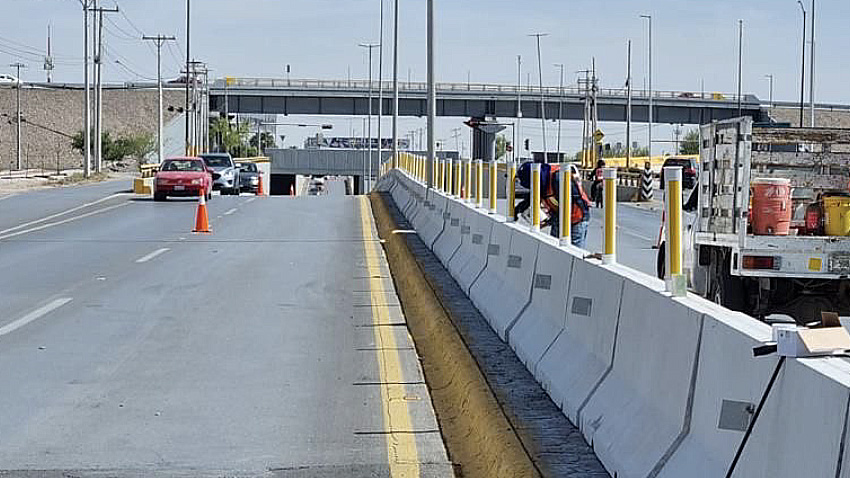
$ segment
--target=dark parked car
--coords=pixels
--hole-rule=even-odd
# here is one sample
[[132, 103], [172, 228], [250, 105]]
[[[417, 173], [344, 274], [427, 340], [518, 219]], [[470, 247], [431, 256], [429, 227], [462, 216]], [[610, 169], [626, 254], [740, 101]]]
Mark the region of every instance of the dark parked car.
[[260, 176], [260, 172], [257, 165], [255, 163], [247, 162], [241, 162], [236, 164], [240, 172], [240, 190], [250, 192], [256, 194], [258, 191]]
[[697, 171], [698, 167], [696, 159], [672, 156], [666, 159], [663, 165], [660, 178], [662, 190], [665, 186], [664, 172], [663, 167], [670, 167], [679, 166], [683, 168], [683, 188], [687, 189], [691, 189], [695, 186], [697, 177]]

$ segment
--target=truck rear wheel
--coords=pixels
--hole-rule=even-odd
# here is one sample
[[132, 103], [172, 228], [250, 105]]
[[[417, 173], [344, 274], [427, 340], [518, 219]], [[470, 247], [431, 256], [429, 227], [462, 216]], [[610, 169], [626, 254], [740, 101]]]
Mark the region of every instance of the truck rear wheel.
[[730, 267], [729, 258], [724, 254], [717, 253], [715, 256], [715, 262], [716, 266], [715, 270], [714, 279], [709, 299], [722, 306], [734, 310], [749, 313], [747, 309], [745, 286], [743, 279], [730, 274]]

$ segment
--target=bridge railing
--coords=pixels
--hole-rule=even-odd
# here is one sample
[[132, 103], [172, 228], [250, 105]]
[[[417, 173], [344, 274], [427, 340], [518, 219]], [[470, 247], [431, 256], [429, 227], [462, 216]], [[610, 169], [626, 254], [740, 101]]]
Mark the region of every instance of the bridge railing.
[[[273, 78], [241, 78], [229, 77], [222, 80], [216, 80], [214, 88], [238, 88], [242, 87], [305, 90], [303, 89], [349, 91], [367, 91], [371, 88], [376, 93], [382, 85], [385, 93], [393, 90], [392, 81], [381, 81], [357, 80], [285, 79]], [[437, 83], [436, 88], [441, 93], [466, 92], [511, 94], [533, 98], [542, 94], [549, 97], [566, 96], [583, 96], [586, 90], [573, 86], [567, 86], [562, 89], [558, 87], [521, 86], [501, 84], [473, 83]], [[654, 90], [651, 95], [655, 99], [690, 99], [729, 102], [737, 102], [737, 94], [730, 93]], [[399, 90], [403, 92], [427, 93], [427, 82], [399, 82]], [[627, 97], [626, 88], [600, 88], [598, 94], [605, 97]], [[633, 89], [632, 94], [633, 98], [641, 99], [650, 97], [650, 91], [643, 89]], [[752, 95], [744, 95], [745, 100]]]

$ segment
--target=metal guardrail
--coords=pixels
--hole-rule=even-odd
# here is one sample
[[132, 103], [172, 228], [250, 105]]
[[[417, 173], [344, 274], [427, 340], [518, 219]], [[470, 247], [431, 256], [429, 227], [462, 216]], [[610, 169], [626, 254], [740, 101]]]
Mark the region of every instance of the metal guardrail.
[[[308, 79], [246, 78], [229, 77], [215, 81], [213, 87], [222, 89], [243, 87], [305, 90], [369, 91], [370, 80], [330, 80]], [[584, 90], [577, 87], [548, 87], [524, 86], [478, 83], [436, 83], [437, 91], [445, 93], [457, 92], [496, 93], [533, 96], [543, 95], [552, 97], [561, 96], [581, 96], [585, 94]], [[652, 92], [653, 99], [688, 99], [729, 102], [737, 102], [738, 94], [711, 92], [669, 91], [657, 90]], [[427, 92], [427, 82], [399, 82], [399, 90], [403, 92], [412, 92], [423, 93]], [[626, 88], [601, 88], [598, 95], [606, 97], [627, 97]], [[632, 90], [632, 97], [638, 99], [649, 97], [649, 90]], [[383, 81], [384, 91], [392, 91], [393, 86], [391, 81]], [[371, 82], [371, 88], [376, 92], [382, 83], [376, 80]], [[743, 95], [743, 99], [757, 99], [752, 95]]]

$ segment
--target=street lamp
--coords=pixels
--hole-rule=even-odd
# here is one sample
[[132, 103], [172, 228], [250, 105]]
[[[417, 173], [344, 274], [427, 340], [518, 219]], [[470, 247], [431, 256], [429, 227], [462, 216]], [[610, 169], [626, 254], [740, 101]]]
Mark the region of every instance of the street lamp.
[[806, 13], [807, 13], [801, 0], [796, 1], [799, 5], [802, 13], [802, 30], [801, 63], [801, 81], [800, 92], [799, 125], [802, 129], [803, 125], [804, 104], [805, 82], [805, 55], [806, 33]]
[[543, 158], [544, 163], [548, 163], [548, 154], [546, 138], [545, 107], [545, 100], [542, 77], [542, 64], [541, 55], [540, 38], [548, 35], [548, 33], [535, 33], [527, 35], [536, 37], [537, 51], [540, 94], [541, 119], [542, 127]]
[[648, 87], [649, 91], [648, 110], [648, 155], [650, 162], [652, 157], [652, 138], [653, 116], [653, 101], [652, 78], [652, 15], [640, 15], [640, 17], [648, 20]]
[[560, 160], [561, 146], [561, 133], [562, 127], [563, 105], [564, 83], [564, 69], [565, 65], [562, 63], [558, 63], [553, 65], [560, 70], [559, 91], [558, 130], [557, 143], [557, 153]]
[[772, 74], [768, 74], [764, 75], [764, 77], [769, 80], [769, 102], [771, 109], [774, 105], [773, 100], [773, 89], [774, 75]]
[[371, 191], [372, 160], [373, 162], [372, 147], [372, 137], [371, 133], [372, 121], [372, 50], [380, 45], [376, 43], [360, 43], [359, 46], [368, 49], [368, 75], [369, 79], [368, 94], [368, 137], [367, 141], [368, 145], [368, 168], [367, 173], [368, 175], [366, 183], [367, 187], [367, 191]]

